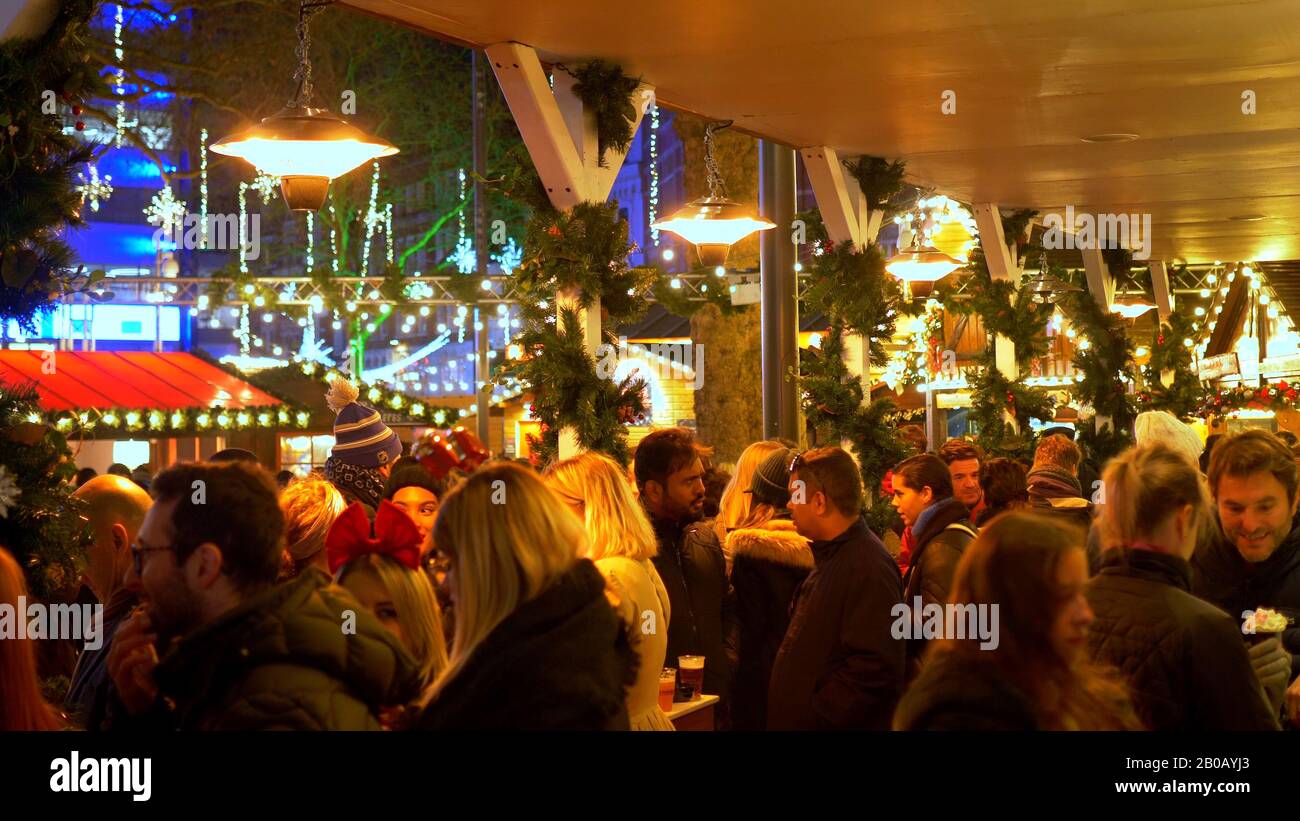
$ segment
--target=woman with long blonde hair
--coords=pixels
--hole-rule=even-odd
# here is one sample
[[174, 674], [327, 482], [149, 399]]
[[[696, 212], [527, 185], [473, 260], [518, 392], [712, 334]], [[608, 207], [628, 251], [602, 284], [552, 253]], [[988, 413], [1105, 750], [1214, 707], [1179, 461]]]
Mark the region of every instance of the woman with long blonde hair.
[[[336, 583], [348, 590], [403, 646], [416, 662], [422, 693], [429, 688], [447, 666], [447, 654], [438, 601], [431, 581], [421, 565], [420, 548], [424, 537], [409, 516], [389, 501], [382, 500], [372, 528], [361, 503], [351, 504], [330, 528], [326, 545], [329, 571], [334, 574]], [[388, 728], [403, 728], [410, 720], [408, 705], [390, 705], [380, 720]]]
[[744, 521], [748, 518], [752, 505], [750, 490], [754, 474], [760, 464], [771, 454], [789, 447], [777, 440], [764, 440], [750, 444], [742, 453], [731, 478], [722, 494], [719, 504], [719, 512], [713, 524], [719, 541], [723, 546], [729, 575], [734, 556], [727, 545], [727, 535], [730, 531], [743, 526]]
[[1108, 462], [1103, 475], [1105, 500], [1099, 520], [1103, 547], [1100, 572], [1088, 583], [1087, 596], [1097, 618], [1090, 631], [1088, 646], [1093, 657], [1121, 668], [1130, 676], [1138, 711], [1152, 729], [1194, 731], [1275, 729], [1291, 661], [1275, 637], [1247, 648], [1235, 616], [1191, 594], [1191, 560], [1206, 524], [1213, 526], [1207, 484], [1186, 451], [1159, 442], [1131, 448]]
[[[6, 638], [0, 639], [0, 731], [58, 730], [66, 727], [64, 720], [42, 697], [37, 671], [34, 640], [29, 638]], [[0, 606], [13, 611], [17, 618], [27, 619], [27, 614], [19, 605], [27, 598], [25, 579], [17, 562], [6, 549], [0, 548]]]
[[634, 730], [674, 730], [658, 704], [659, 679], [667, 651], [668, 626], [671, 613], [668, 594], [651, 559], [657, 552], [656, 535], [643, 509], [632, 494], [632, 486], [617, 463], [603, 454], [589, 452], [552, 464], [546, 473], [547, 484], [585, 524], [587, 555], [604, 575], [621, 603], [620, 611], [640, 661], [636, 683], [629, 691], [627, 700], [630, 726]]
[[587, 549], [582, 525], [534, 472], [514, 463], [488, 463], [443, 499], [434, 528], [434, 548], [448, 567], [447, 582], [457, 615], [449, 665], [431, 688], [416, 729], [628, 729], [626, 693], [636, 677], [637, 657], [629, 643], [624, 623], [606, 595], [606, 579], [589, 559], [579, 558]]

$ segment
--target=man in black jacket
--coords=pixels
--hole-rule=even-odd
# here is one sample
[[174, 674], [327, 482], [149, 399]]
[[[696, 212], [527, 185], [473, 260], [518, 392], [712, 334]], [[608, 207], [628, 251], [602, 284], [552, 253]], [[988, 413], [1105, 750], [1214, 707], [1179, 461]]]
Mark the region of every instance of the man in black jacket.
[[905, 643], [892, 638], [893, 609], [903, 601], [899, 569], [861, 515], [862, 486], [858, 467], [846, 451], [832, 447], [810, 451], [794, 459], [790, 481], [792, 517], [800, 534], [811, 540], [815, 566], [796, 594], [791, 621], [776, 659], [769, 688], [768, 728], [779, 730], [852, 729], [889, 729], [892, 713], [904, 685]]
[[[1262, 607], [1279, 610], [1292, 619], [1300, 618], [1300, 529], [1293, 525], [1299, 499], [1296, 463], [1289, 449], [1273, 435], [1258, 429], [1226, 437], [1215, 446], [1209, 465], [1209, 484], [1215, 499], [1223, 538], [1206, 539], [1193, 556], [1193, 593], [1221, 607], [1236, 619], [1244, 619], [1246, 611]], [[1251, 648], [1251, 659], [1267, 691], [1277, 686], [1274, 670], [1289, 653], [1290, 666], [1282, 671], [1287, 681], [1300, 675], [1300, 627], [1293, 623], [1283, 634], [1281, 647], [1271, 640]], [[1287, 690], [1287, 713], [1293, 724], [1300, 726], [1300, 683]]]
[[713, 528], [699, 521], [704, 502], [702, 454], [707, 452], [697, 444], [692, 433], [681, 427], [654, 431], [638, 443], [633, 466], [641, 499], [651, 519], [658, 541], [658, 553], [652, 560], [668, 593], [671, 612], [668, 628], [667, 666], [676, 667], [679, 655], [701, 655], [705, 657], [703, 692], [722, 697], [716, 714], [720, 727], [728, 727], [727, 714], [736, 658], [736, 623], [734, 601], [727, 576], [725, 559]]

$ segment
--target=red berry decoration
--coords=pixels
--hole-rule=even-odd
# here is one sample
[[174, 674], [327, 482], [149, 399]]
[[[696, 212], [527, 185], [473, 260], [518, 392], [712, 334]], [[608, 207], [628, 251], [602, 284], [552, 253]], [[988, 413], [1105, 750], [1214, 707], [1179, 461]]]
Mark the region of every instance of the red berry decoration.
[[1284, 391], [1288, 390], [1289, 386], [1288, 382], [1283, 380], [1278, 382], [1276, 387], [1280, 390]]
[[553, 225], [548, 229], [547, 233], [552, 236], [557, 237], [561, 236], [561, 230], [557, 225]]
[[76, 116], [80, 116], [83, 112], [82, 106], [74, 104], [71, 108], [72, 113]]
[[78, 120], [75, 124], [75, 129], [78, 131], [83, 131], [85, 127], [85, 122]]

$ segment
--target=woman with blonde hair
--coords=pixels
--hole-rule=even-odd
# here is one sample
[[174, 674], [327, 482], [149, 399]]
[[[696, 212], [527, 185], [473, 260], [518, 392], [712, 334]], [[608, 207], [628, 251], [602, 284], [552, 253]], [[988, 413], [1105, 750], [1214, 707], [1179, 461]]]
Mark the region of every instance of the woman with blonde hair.
[[650, 559], [657, 553], [656, 535], [643, 509], [632, 494], [632, 487], [619, 465], [603, 454], [589, 452], [552, 464], [546, 473], [547, 484], [585, 524], [587, 556], [606, 577], [613, 592], [620, 600], [620, 611], [629, 632], [630, 642], [641, 660], [635, 685], [629, 690], [627, 699], [630, 727], [634, 730], [674, 730], [658, 704], [659, 679], [667, 651], [668, 626], [671, 613], [668, 594], [659, 575]]
[[285, 555], [279, 581], [295, 578], [309, 567], [315, 567], [328, 573], [328, 563], [325, 551], [326, 534], [346, 506], [343, 496], [333, 484], [319, 477], [309, 476], [291, 481], [280, 493], [280, 506], [285, 518]]
[[[338, 584], [346, 589], [400, 642], [416, 662], [422, 693], [428, 689], [447, 666], [447, 653], [437, 598], [428, 574], [422, 568], [420, 549], [423, 539], [418, 527], [407, 514], [387, 500], [382, 500], [372, 528], [361, 502], [350, 505], [329, 530], [326, 547], [329, 569]], [[381, 723], [390, 728], [403, 728], [410, 720], [404, 705], [392, 705], [381, 717]]]
[[534, 472], [514, 463], [488, 463], [443, 499], [434, 528], [434, 546], [448, 566], [447, 581], [456, 611], [456, 625], [449, 666], [432, 686], [415, 729], [493, 729], [570, 730], [628, 729], [626, 692], [636, 679], [637, 655], [630, 645], [624, 623], [606, 596], [606, 579], [588, 558], [582, 525]]
[[[1205, 481], [1186, 450], [1157, 443], [1132, 448], [1111, 460], [1103, 473], [1105, 500], [1098, 522], [1104, 548], [1100, 571], [1089, 583], [1086, 595], [1097, 617], [1089, 632], [1088, 647], [1094, 658], [1120, 667], [1130, 679], [1139, 713], [1154, 730], [1246, 730], [1275, 729], [1290, 665], [1275, 638], [1248, 648], [1235, 618], [1191, 593], [1191, 564], [1200, 532], [1210, 520], [1211, 503]], [[1275, 683], [1267, 696], [1260, 679]], [[1267, 668], [1275, 659], [1280, 677]]]
[[[0, 641], [0, 731], [58, 730], [67, 728], [66, 720], [42, 698], [37, 671], [34, 640], [30, 638], [6, 638]], [[0, 606], [18, 614], [18, 618], [26, 618], [26, 612], [19, 607], [27, 596], [26, 583], [18, 563], [7, 550], [0, 548]]]
[[732, 566], [733, 556], [726, 542], [727, 534], [732, 530], [742, 526], [742, 522], [748, 517], [752, 505], [750, 490], [754, 474], [760, 464], [772, 453], [790, 447], [777, 440], [764, 440], [750, 444], [742, 453], [731, 478], [722, 494], [719, 504], [719, 513], [715, 519], [714, 526], [720, 544], [722, 544], [729, 574]]

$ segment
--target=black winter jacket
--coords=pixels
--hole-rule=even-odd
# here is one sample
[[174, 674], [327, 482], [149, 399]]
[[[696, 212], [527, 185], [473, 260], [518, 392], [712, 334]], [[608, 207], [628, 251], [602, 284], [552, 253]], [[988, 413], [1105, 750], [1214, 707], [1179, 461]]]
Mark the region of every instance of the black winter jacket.
[[1025, 693], [1009, 682], [992, 661], [973, 655], [950, 652], [940, 652], [931, 656], [900, 701], [893, 720], [894, 730], [976, 731], [1030, 731], [1040, 729], [1032, 700]]
[[630, 644], [623, 623], [606, 596], [606, 580], [592, 562], [583, 558], [547, 590], [519, 607], [491, 631], [415, 722], [414, 730], [627, 730], [626, 691], [635, 680], [638, 659]]
[[[961, 502], [951, 496], [935, 503], [924, 511], [916, 523], [922, 526], [919, 532], [913, 527], [914, 546], [906, 575], [903, 581], [905, 590], [904, 601], [909, 607], [914, 607], [916, 597], [920, 597], [923, 605], [932, 604], [944, 605], [948, 600], [956, 568], [965, 549], [975, 539], [975, 531], [969, 520], [969, 511]], [[907, 653], [909, 664], [909, 678], [914, 675], [926, 645], [924, 638], [917, 637], [907, 642]]]
[[809, 540], [799, 535], [789, 519], [773, 519], [758, 527], [732, 530], [726, 537], [728, 551], [733, 555], [732, 584], [735, 594], [738, 623], [738, 664], [733, 690], [732, 725], [736, 730], [760, 730], [765, 729], [769, 682], [773, 665], [790, 620], [790, 607], [796, 590], [813, 568], [814, 560]]
[[902, 601], [902, 587], [897, 565], [861, 517], [843, 533], [831, 540], [813, 542], [814, 568], [797, 591], [791, 620], [773, 667], [769, 688], [768, 730], [851, 729], [887, 729], [903, 685], [905, 648], [891, 633], [895, 609]]
[[1148, 550], [1116, 549], [1104, 553], [1100, 573], [1089, 582], [1086, 594], [1096, 618], [1089, 631], [1089, 651], [1094, 659], [1118, 667], [1129, 681], [1138, 715], [1148, 727], [1157, 730], [1252, 730], [1277, 729], [1278, 725], [1248, 658], [1246, 644], [1235, 619], [1190, 593], [1190, 564], [1181, 558]]
[[719, 713], [724, 725], [730, 701], [736, 653], [736, 624], [735, 605], [726, 570], [726, 563], [712, 522], [673, 523], [652, 516], [658, 543], [658, 553], [652, 560], [668, 594], [671, 608], [665, 666], [676, 667], [680, 655], [705, 655], [704, 692], [722, 697]]

